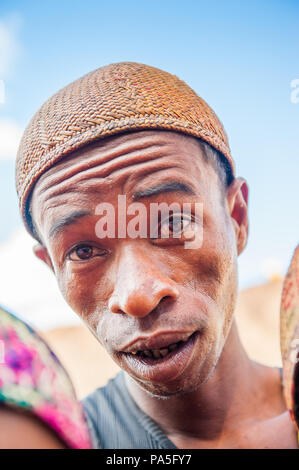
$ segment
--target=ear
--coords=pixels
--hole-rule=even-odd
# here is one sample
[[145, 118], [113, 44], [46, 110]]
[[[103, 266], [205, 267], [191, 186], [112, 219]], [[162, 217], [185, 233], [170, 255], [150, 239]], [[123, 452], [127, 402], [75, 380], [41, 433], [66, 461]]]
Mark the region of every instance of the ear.
[[248, 186], [246, 182], [243, 178], [238, 178], [233, 179], [234, 180], [228, 188], [227, 191], [227, 200], [230, 214], [233, 224], [236, 236], [237, 246], [237, 251], [239, 256], [242, 253], [246, 246], [248, 237]]
[[54, 268], [49, 254], [47, 250], [42, 244], [38, 243], [33, 247], [33, 251], [36, 257], [43, 261], [44, 263], [48, 265], [53, 272], [54, 272]]

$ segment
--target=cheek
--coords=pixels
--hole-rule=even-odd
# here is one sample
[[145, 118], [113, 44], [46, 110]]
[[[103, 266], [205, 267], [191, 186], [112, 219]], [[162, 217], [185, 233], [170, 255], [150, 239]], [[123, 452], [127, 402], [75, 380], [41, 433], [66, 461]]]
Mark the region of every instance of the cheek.
[[68, 265], [63, 271], [59, 273], [57, 277], [60, 290], [66, 301], [72, 309], [87, 325], [95, 334], [101, 312], [105, 311], [105, 306], [107, 305], [110, 291], [101, 276], [99, 276], [94, 271], [91, 273], [81, 273], [73, 271]]
[[80, 274], [73, 272], [69, 269], [60, 274], [58, 282], [62, 293], [66, 301], [73, 310], [83, 321], [110, 355], [113, 348], [118, 348], [122, 330], [128, 335], [133, 328], [131, 318], [127, 318], [124, 323], [122, 315], [112, 314], [108, 308], [108, 303], [111, 293], [111, 284], [108, 277], [94, 271], [89, 274]]
[[224, 340], [227, 336], [231, 323], [236, 301], [238, 287], [237, 280], [237, 254], [233, 236], [229, 227], [224, 224], [219, 225], [222, 229], [221, 231], [218, 224], [215, 224], [205, 233], [202, 247], [192, 254], [187, 253], [191, 270], [191, 275], [189, 281], [189, 285], [193, 288], [195, 292], [204, 292], [217, 306], [217, 314], [214, 320], [217, 324], [213, 327], [220, 330]]

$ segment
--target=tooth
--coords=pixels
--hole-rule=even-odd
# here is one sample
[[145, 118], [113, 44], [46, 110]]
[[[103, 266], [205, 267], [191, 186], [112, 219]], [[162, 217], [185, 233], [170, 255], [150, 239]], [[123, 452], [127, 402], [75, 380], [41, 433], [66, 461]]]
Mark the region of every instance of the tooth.
[[177, 343], [175, 343], [169, 346], [170, 351], [172, 351], [177, 348]]
[[163, 348], [165, 349], [160, 349], [160, 356], [161, 354], [163, 358], [164, 357], [168, 354], [168, 351], [169, 353], [168, 348]]
[[143, 353], [145, 355], [148, 357], [152, 357], [152, 355], [151, 351], [147, 350], [144, 350]]
[[160, 358], [160, 354], [159, 350], [153, 350], [152, 352], [155, 358]]

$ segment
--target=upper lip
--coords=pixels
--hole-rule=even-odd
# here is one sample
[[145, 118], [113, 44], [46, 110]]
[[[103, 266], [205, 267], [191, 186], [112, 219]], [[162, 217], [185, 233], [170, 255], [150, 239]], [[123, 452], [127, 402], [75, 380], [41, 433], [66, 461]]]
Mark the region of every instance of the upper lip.
[[152, 350], [159, 349], [167, 347], [172, 344], [181, 341], [187, 341], [194, 331], [179, 331], [175, 332], [163, 331], [150, 336], [141, 336], [131, 341], [119, 351], [127, 353], [148, 350]]

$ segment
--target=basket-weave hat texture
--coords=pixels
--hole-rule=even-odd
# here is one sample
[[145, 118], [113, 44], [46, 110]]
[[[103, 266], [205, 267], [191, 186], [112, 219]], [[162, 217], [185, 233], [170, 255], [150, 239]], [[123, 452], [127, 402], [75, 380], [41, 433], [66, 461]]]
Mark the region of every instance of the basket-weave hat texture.
[[28, 206], [29, 198], [35, 183], [42, 174], [59, 160], [73, 151], [85, 145], [101, 138], [133, 130], [152, 129], [165, 129], [180, 132], [200, 138], [222, 153], [229, 163], [234, 175], [234, 165], [231, 155], [227, 137], [221, 122], [211, 108], [186, 83], [169, 73], [147, 65], [130, 62], [123, 62], [102, 67], [93, 71], [78, 79], [59, 91], [44, 103], [34, 116], [25, 130], [18, 151], [16, 165], [16, 185], [23, 219], [28, 230], [32, 233], [32, 226]]

